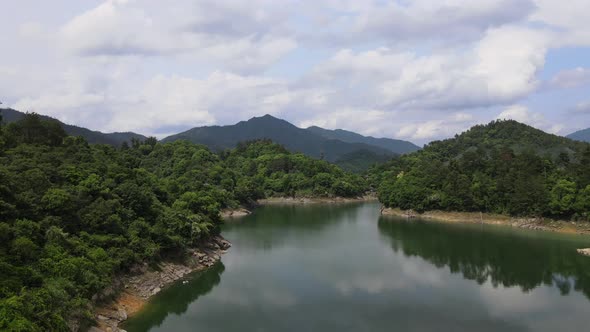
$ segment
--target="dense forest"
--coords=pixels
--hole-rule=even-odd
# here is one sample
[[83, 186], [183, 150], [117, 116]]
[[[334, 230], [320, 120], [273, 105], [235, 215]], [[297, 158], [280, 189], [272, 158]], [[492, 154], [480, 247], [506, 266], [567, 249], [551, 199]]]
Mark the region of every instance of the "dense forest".
[[504, 121], [495, 121], [487, 125], [475, 126], [468, 131], [451, 139], [431, 143], [419, 152], [395, 158], [389, 162], [372, 168], [369, 173], [370, 182], [378, 189], [380, 201], [389, 207], [415, 210], [419, 212], [430, 210], [493, 212], [515, 216], [540, 216], [580, 220], [590, 220], [590, 144], [575, 141], [550, 134], [515, 121]]
[[265, 140], [241, 143], [234, 149], [214, 154], [204, 146], [184, 141], [163, 144], [152, 138], [124, 143], [119, 147], [108, 145], [91, 145], [82, 137], [68, 136], [60, 124], [33, 114], [28, 114], [20, 120], [0, 127], [0, 281], [0, 330], [21, 331], [68, 331], [68, 322], [91, 320], [90, 311], [93, 297], [112, 283], [112, 278], [141, 262], [154, 262], [179, 253], [218, 232], [221, 221], [219, 210], [249, 204], [260, 198], [272, 196], [356, 196], [366, 192], [365, 180], [326, 162], [291, 153], [281, 146]]

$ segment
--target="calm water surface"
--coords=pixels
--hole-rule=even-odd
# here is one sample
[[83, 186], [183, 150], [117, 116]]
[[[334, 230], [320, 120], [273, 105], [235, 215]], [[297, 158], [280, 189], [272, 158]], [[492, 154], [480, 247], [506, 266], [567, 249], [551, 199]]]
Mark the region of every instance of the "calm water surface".
[[590, 247], [589, 238], [490, 226], [441, 224], [379, 216], [379, 205], [374, 203], [343, 205], [269, 206], [258, 209], [254, 214], [226, 225], [222, 233], [234, 245], [212, 269], [194, 275], [188, 284], [178, 283], [158, 294], [143, 311], [123, 326], [129, 331], [435, 331], [588, 331], [590, 324], [590, 259], [577, 254], [575, 248]]

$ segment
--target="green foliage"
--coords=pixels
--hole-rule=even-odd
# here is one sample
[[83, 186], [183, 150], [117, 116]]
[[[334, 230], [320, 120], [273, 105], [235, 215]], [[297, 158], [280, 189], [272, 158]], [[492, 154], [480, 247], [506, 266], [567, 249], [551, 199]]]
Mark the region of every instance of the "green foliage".
[[357, 196], [367, 189], [364, 180], [324, 161], [313, 160], [300, 154], [292, 154], [283, 147], [268, 141], [256, 141], [239, 144], [235, 149], [216, 154], [202, 146], [180, 141], [162, 145], [152, 138], [142, 141], [133, 138], [131, 143], [118, 149], [107, 145], [89, 145], [82, 137], [66, 137], [64, 131], [56, 123], [29, 113], [21, 120], [0, 128], [0, 142], [8, 142], [0, 152], [0, 281], [0, 331], [66, 331], [68, 321], [86, 319], [91, 298], [110, 285], [115, 274], [124, 273], [135, 264], [158, 260], [169, 255], [175, 255], [219, 232], [221, 222], [220, 209], [249, 203], [268, 196], [325, 195]]
[[514, 121], [496, 121], [484, 126], [477, 126], [452, 139], [431, 143], [421, 151], [394, 159], [386, 164], [373, 167], [367, 176], [373, 187], [378, 187], [379, 198], [386, 206], [417, 210], [478, 211], [508, 214], [516, 216], [545, 216], [588, 220], [590, 208], [588, 186], [590, 182], [590, 145], [549, 134]]

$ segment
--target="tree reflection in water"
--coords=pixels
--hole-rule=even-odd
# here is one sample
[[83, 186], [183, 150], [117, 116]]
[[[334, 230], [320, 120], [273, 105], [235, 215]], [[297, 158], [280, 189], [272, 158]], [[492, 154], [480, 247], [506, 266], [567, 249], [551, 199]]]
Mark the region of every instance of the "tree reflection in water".
[[524, 292], [528, 292], [543, 284], [557, 287], [563, 295], [567, 295], [573, 290], [581, 292], [590, 300], [590, 259], [576, 253], [576, 248], [589, 245], [589, 240], [581, 236], [579, 240], [554, 234], [509, 229], [505, 227], [486, 226], [460, 225], [453, 225], [415, 220], [411, 221], [392, 217], [382, 217], [379, 221], [380, 234], [390, 240], [394, 252], [401, 252], [408, 257], [417, 256], [440, 268], [448, 267], [452, 273], [461, 273], [465, 279], [476, 281], [480, 285], [489, 280], [496, 287], [500, 285], [507, 287], [519, 286]]

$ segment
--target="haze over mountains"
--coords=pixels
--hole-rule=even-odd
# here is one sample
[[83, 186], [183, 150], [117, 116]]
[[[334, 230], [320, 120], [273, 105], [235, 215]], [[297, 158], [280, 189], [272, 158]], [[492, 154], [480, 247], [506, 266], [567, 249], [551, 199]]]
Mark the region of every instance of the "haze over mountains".
[[581, 141], [590, 142], [590, 128], [582, 130], [573, 133], [567, 136], [569, 138], [575, 140]]

